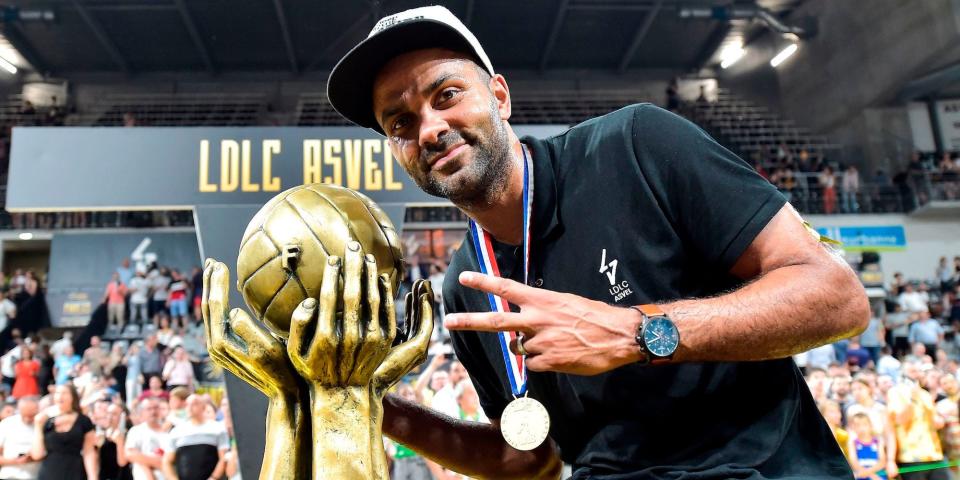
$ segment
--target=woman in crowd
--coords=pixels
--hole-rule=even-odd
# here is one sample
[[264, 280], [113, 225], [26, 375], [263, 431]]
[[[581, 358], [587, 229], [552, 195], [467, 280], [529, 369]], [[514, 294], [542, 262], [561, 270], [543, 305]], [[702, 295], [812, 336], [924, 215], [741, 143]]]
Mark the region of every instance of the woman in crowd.
[[166, 363], [163, 369], [163, 378], [167, 384], [168, 390], [180, 386], [185, 387], [192, 392], [195, 381], [193, 367], [188, 357], [186, 350], [181, 346], [177, 346], [174, 350], [170, 358]]
[[33, 358], [33, 350], [30, 348], [21, 348], [21, 359], [15, 364], [15, 381], [12, 392], [13, 398], [21, 398], [25, 396], [34, 396], [39, 395], [40, 391], [37, 377], [40, 370], [40, 363]]
[[149, 377], [148, 382], [148, 389], [142, 392], [137, 399], [139, 401], [145, 398], [155, 398], [162, 399], [166, 403], [169, 399], [169, 393], [164, 388], [163, 381], [159, 375], [154, 374]]
[[97, 447], [99, 454], [99, 463], [100, 467], [99, 480], [127, 480], [132, 478], [125, 449], [126, 419], [126, 410], [121, 404], [111, 403], [106, 408], [103, 418], [95, 420], [97, 428]]
[[171, 326], [170, 316], [165, 312], [160, 312], [158, 316], [159, 327], [156, 333], [158, 342], [166, 348], [171, 348], [175, 345], [171, 345], [175, 332]]
[[96, 435], [92, 421], [80, 411], [79, 395], [70, 383], [56, 386], [53, 407], [38, 415], [35, 420], [35, 435], [31, 456], [41, 461], [41, 465], [38, 480], [92, 480], [98, 478], [98, 458], [96, 448]]

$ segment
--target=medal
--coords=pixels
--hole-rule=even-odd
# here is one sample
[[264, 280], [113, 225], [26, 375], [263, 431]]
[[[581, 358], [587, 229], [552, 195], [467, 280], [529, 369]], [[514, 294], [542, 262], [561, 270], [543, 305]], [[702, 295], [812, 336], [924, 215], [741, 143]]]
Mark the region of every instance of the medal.
[[545, 440], [549, 434], [550, 420], [547, 410], [539, 401], [528, 397], [519, 397], [510, 402], [504, 410], [501, 416], [500, 423], [501, 432], [507, 443], [517, 450], [528, 451], [540, 446]]
[[[538, 401], [526, 396], [527, 382], [527, 374], [524, 361], [526, 356], [512, 353], [509, 349], [510, 342], [517, 339], [517, 332], [498, 332], [503, 358], [514, 399], [507, 406], [501, 416], [500, 423], [502, 436], [511, 446], [518, 450], [531, 450], [541, 445], [549, 433], [550, 421], [546, 408]], [[530, 249], [530, 219], [532, 211], [533, 186], [532, 171], [532, 161], [524, 145], [523, 150], [524, 159], [523, 218], [523, 247], [524, 282], [528, 284]], [[481, 273], [501, 277], [490, 236], [475, 222], [471, 220], [469, 224], [471, 236], [477, 254]], [[492, 311], [510, 312], [509, 305], [499, 295], [487, 294]]]

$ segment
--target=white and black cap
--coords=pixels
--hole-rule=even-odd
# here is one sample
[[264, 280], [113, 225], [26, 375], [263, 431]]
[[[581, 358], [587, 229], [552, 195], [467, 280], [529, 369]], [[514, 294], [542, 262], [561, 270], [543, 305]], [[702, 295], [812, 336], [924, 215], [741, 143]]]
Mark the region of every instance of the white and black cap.
[[411, 9], [385, 17], [378, 21], [366, 39], [353, 48], [339, 61], [330, 74], [327, 84], [327, 98], [336, 111], [349, 120], [361, 126], [371, 128], [383, 134], [374, 114], [372, 104], [373, 84], [376, 76], [385, 64], [398, 55], [415, 50], [430, 48], [444, 48], [468, 54], [492, 76], [494, 72], [491, 62], [476, 38], [458, 18], [443, 6], [428, 6]]

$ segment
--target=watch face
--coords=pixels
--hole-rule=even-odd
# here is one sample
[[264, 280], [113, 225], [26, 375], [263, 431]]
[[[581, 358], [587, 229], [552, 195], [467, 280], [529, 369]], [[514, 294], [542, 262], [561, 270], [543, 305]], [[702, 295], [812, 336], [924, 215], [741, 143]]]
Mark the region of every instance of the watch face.
[[653, 356], [660, 357], [668, 357], [674, 353], [678, 346], [679, 342], [679, 334], [673, 322], [667, 318], [661, 317], [655, 317], [649, 320], [643, 331], [643, 338], [647, 349]]

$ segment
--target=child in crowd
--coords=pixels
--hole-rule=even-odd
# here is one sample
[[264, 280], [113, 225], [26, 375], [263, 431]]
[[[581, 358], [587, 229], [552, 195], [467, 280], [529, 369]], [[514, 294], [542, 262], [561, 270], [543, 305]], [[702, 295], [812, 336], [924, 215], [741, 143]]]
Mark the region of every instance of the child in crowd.
[[852, 431], [847, 446], [849, 461], [857, 480], [887, 480], [885, 469], [886, 461], [885, 448], [883, 439], [875, 434], [870, 417], [864, 413], [857, 413], [851, 417], [849, 424]]
[[845, 456], [849, 453], [847, 451], [849, 435], [847, 431], [842, 428], [842, 414], [839, 404], [831, 400], [825, 400], [819, 403], [820, 411], [834, 435]]

